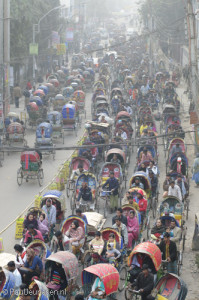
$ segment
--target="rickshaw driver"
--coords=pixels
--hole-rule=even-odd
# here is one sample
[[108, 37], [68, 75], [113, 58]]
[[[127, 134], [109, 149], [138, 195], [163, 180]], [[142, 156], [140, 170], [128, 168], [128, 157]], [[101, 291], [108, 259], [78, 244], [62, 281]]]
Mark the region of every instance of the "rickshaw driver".
[[83, 167], [83, 166], [84, 165], [80, 164], [79, 163], [78, 168], [77, 170], [73, 170], [70, 180], [71, 181], [73, 181], [75, 177], [78, 177], [82, 174], [86, 172], [87, 172]]
[[170, 157], [171, 157], [176, 153], [182, 153], [182, 148], [178, 142], [176, 145], [174, 145], [171, 151]]
[[158, 180], [156, 176], [155, 175], [152, 170], [149, 170], [149, 176], [151, 183], [151, 187], [152, 197], [155, 197], [156, 195], [156, 193], [158, 185]]
[[109, 186], [108, 190], [111, 192], [110, 199], [110, 205], [111, 211], [116, 210], [118, 206], [118, 192], [119, 184], [118, 179], [114, 177], [114, 172], [112, 171], [110, 171], [110, 177], [102, 186], [102, 188], [104, 188], [108, 185]]
[[88, 204], [88, 202], [91, 209], [91, 205], [89, 204], [93, 203], [93, 200], [91, 188], [89, 187], [88, 186], [87, 182], [83, 182], [82, 185], [82, 187], [80, 188], [77, 200], [77, 208], [79, 208], [79, 206], [82, 202], [82, 204]]
[[144, 197], [144, 194], [142, 190], [138, 190], [137, 195], [137, 196], [139, 200], [138, 204], [139, 206], [139, 212], [140, 210], [142, 224], [143, 224], [144, 218], [146, 214], [147, 206], [147, 201]]
[[153, 290], [154, 283], [154, 279], [153, 274], [152, 275], [149, 271], [149, 268], [147, 264], [144, 264], [142, 268], [142, 272], [139, 274], [136, 280], [135, 286], [135, 290], [140, 292], [142, 300], [149, 300], [151, 299], [149, 295], [150, 295], [152, 290]]

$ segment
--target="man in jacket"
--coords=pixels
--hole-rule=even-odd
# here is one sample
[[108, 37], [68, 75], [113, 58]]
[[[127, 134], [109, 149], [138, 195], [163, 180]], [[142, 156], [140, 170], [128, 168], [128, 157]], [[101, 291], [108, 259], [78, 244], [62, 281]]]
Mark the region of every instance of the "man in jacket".
[[176, 244], [175, 242], [170, 240], [170, 233], [166, 232], [165, 234], [164, 232], [164, 239], [158, 246], [160, 249], [162, 253], [162, 259], [167, 261], [167, 272], [177, 274], [177, 249]]
[[156, 176], [155, 175], [152, 170], [149, 170], [149, 176], [151, 183], [151, 187], [152, 197], [155, 197], [156, 195], [158, 184], [158, 180]]
[[114, 172], [112, 171], [110, 171], [110, 178], [103, 184], [102, 189], [104, 189], [108, 184], [108, 191], [110, 191], [111, 192], [110, 197], [110, 205], [111, 211], [116, 210], [118, 205], [118, 193], [119, 183], [117, 179], [117, 178], [114, 177]]
[[13, 94], [15, 101], [15, 107], [18, 108], [19, 108], [19, 99], [22, 95], [21, 88], [20, 88], [18, 83], [16, 83], [14, 89], [13, 90]]
[[163, 183], [163, 190], [168, 192], [170, 183], [171, 183], [171, 176], [172, 175], [168, 174], [167, 173], [165, 181]]
[[148, 265], [144, 264], [142, 268], [142, 272], [138, 275], [135, 285], [134, 289], [138, 291], [139, 289], [142, 299], [142, 300], [146, 300], [149, 298], [146, 296], [150, 295], [150, 294], [153, 289], [154, 283], [154, 275], [149, 272], [149, 268]]
[[120, 234], [123, 239], [124, 245], [127, 246], [128, 244], [128, 234], [126, 225], [121, 222], [121, 218], [120, 220], [117, 216], [115, 219], [115, 225], [114, 223], [113, 227], [116, 231], [120, 233]]
[[127, 220], [126, 216], [123, 215], [123, 212], [122, 208], [118, 208], [116, 214], [116, 216], [112, 218], [112, 225], [116, 224], [115, 223], [115, 219], [118, 218], [122, 221], [121, 222], [127, 226]]
[[88, 186], [87, 182], [83, 182], [82, 185], [82, 187], [80, 188], [77, 200], [77, 207], [79, 206], [80, 200], [84, 203], [86, 202], [87, 203], [90, 205], [90, 209], [93, 203], [92, 194], [91, 188], [89, 187]]

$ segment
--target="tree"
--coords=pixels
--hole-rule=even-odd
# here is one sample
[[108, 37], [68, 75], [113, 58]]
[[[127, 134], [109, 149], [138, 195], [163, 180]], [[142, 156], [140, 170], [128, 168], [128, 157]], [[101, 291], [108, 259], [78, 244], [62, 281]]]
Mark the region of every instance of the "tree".
[[[37, 24], [40, 18], [50, 10], [55, 7], [60, 5], [60, 0], [45, 0], [47, 1], [39, 0], [11, 0], [11, 24], [10, 28], [11, 42], [11, 64], [14, 68], [15, 79], [19, 76], [19, 71], [20, 67], [31, 62], [31, 56], [29, 56], [29, 45], [32, 41], [33, 24]], [[53, 13], [42, 21], [41, 28], [41, 33], [42, 39], [37, 36], [37, 41], [39, 44], [39, 49], [42, 53], [48, 46], [48, 39], [42, 37], [50, 36], [52, 30], [57, 30], [59, 23], [59, 11], [53, 11]]]

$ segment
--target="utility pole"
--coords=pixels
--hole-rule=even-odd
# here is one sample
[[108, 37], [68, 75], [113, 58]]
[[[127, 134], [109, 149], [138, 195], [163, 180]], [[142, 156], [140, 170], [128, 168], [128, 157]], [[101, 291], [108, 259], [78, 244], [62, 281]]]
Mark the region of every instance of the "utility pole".
[[190, 80], [191, 90], [193, 97], [194, 102], [197, 109], [197, 111], [199, 107], [198, 98], [198, 90], [197, 86], [198, 76], [197, 57], [197, 42], [196, 31], [195, 16], [193, 12], [193, 9], [192, 0], [187, 0], [187, 23], [189, 42], [189, 56], [190, 76]]
[[4, 98], [4, 113], [5, 117], [7, 115], [9, 111], [10, 99], [10, 75], [9, 77], [10, 71], [10, 0], [5, 0], [3, 1], [4, 9], [3, 8], [4, 15], [3, 19], [4, 23], [4, 67], [4, 79], [5, 77], [4, 84], [5, 89]]

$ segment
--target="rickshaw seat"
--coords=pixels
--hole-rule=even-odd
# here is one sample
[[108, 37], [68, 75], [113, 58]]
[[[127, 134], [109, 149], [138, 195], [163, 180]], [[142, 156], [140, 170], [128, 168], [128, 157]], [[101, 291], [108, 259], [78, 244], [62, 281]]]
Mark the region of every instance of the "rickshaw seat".
[[167, 278], [166, 284], [162, 293], [162, 296], [167, 297], [171, 296], [172, 293], [175, 288], [176, 284], [176, 278], [169, 278], [168, 280]]

